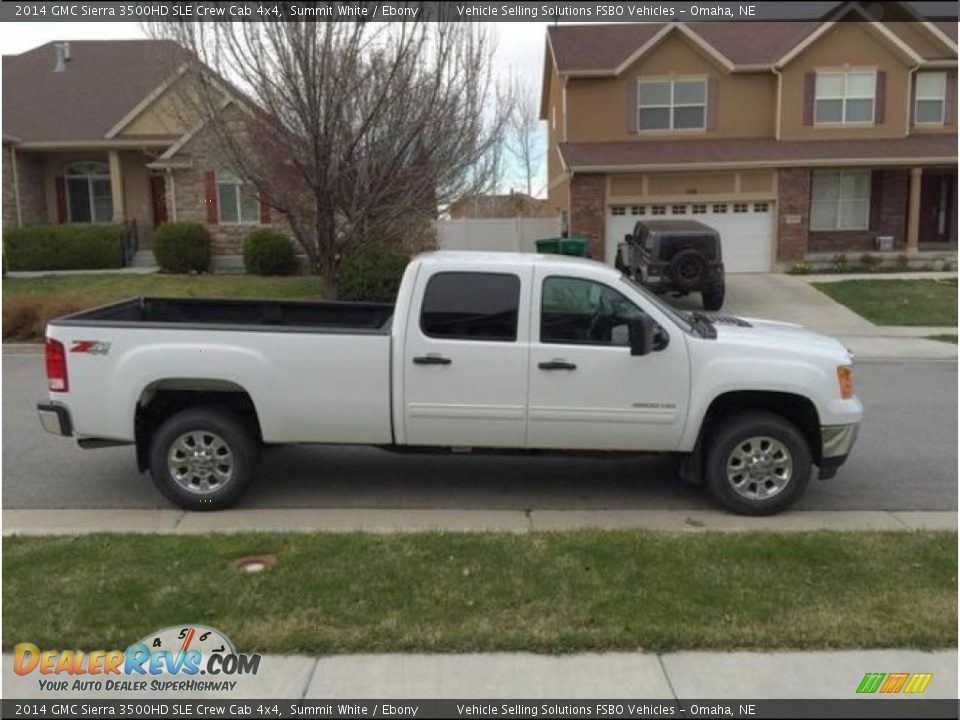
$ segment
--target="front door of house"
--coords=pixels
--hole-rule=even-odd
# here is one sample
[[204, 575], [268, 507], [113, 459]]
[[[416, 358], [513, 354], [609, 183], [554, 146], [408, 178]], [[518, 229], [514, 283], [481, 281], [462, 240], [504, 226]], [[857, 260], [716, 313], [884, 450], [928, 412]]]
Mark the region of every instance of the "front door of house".
[[168, 221], [165, 190], [165, 178], [161, 175], [152, 175], [150, 179], [151, 195], [153, 215], [153, 227], [155, 228]]
[[919, 242], [923, 244], [944, 243], [955, 243], [957, 239], [957, 173], [937, 172], [926, 171], [922, 176], [920, 214]]

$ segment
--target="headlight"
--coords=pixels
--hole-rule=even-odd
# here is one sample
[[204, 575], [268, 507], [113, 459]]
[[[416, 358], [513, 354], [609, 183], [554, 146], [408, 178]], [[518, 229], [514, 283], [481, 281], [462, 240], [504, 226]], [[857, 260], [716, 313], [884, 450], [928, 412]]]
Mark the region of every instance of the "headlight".
[[844, 399], [849, 399], [853, 397], [852, 367], [848, 366], [837, 366], [837, 376], [841, 397]]

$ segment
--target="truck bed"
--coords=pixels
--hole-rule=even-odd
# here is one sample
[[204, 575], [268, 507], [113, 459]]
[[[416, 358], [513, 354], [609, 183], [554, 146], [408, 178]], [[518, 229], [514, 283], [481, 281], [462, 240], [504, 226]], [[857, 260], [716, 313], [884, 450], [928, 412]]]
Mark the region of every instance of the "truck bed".
[[349, 302], [319, 302], [230, 299], [157, 298], [137, 297], [55, 319], [50, 325], [121, 327], [154, 327], [158, 328], [256, 330], [380, 334], [389, 333], [394, 310], [393, 304]]

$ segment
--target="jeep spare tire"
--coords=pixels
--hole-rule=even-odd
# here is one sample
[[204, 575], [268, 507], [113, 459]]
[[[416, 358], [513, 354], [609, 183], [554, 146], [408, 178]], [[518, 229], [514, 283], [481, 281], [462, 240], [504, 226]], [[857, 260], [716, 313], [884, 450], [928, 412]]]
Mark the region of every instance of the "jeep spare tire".
[[668, 274], [679, 289], [691, 289], [696, 287], [705, 279], [707, 272], [707, 261], [701, 253], [693, 249], [688, 249], [678, 252], [672, 259], [668, 268]]

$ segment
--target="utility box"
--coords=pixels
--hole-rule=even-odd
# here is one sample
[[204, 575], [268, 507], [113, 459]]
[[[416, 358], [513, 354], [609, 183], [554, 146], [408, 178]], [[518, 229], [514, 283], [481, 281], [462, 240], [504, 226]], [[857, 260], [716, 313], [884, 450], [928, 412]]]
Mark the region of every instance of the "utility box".
[[893, 236], [887, 235], [877, 236], [876, 239], [877, 250], [880, 252], [893, 252], [894, 250], [895, 240]]

